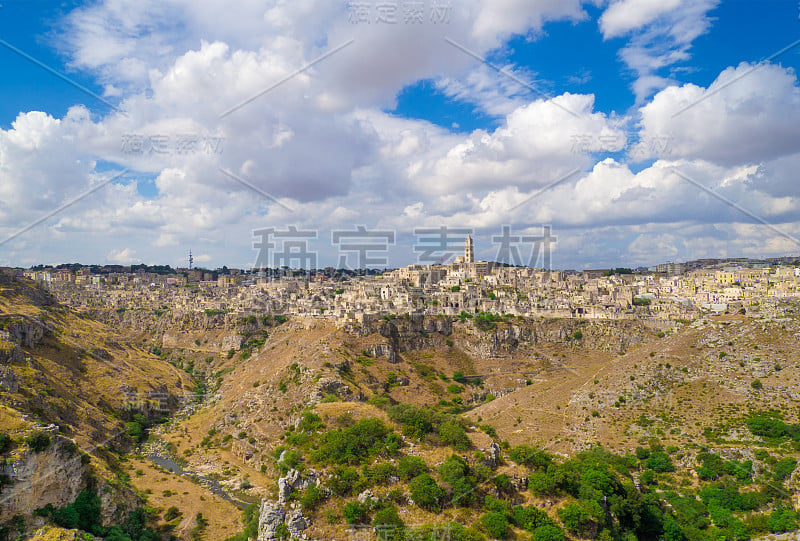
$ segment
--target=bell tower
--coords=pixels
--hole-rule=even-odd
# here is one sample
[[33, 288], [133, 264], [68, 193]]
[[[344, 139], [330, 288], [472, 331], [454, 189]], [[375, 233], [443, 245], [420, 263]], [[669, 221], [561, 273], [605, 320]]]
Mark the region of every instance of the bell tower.
[[466, 263], [474, 263], [474, 251], [473, 240], [470, 235], [468, 235], [465, 242], [464, 261]]

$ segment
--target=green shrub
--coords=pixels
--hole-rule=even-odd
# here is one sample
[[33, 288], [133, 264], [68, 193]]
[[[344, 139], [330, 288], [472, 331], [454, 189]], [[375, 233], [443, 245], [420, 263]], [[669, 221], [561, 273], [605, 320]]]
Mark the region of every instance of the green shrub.
[[773, 467], [773, 473], [775, 481], [782, 481], [790, 477], [797, 465], [797, 460], [792, 457], [784, 457], [776, 462]]
[[507, 517], [504, 513], [497, 511], [491, 511], [481, 516], [480, 521], [481, 525], [490, 536], [495, 539], [504, 539], [508, 537], [509, 531], [509, 525]]
[[401, 479], [408, 480], [418, 476], [422, 474], [427, 473], [428, 469], [426, 463], [422, 458], [408, 455], [401, 458], [398, 465], [398, 474]]
[[727, 482], [722, 482], [704, 487], [699, 491], [700, 498], [707, 505], [715, 505], [723, 509], [731, 511], [749, 511], [757, 509], [766, 502], [770, 498], [765, 493], [749, 492], [740, 492], [735, 484]]
[[244, 529], [238, 534], [227, 539], [227, 541], [247, 541], [254, 539], [258, 536], [259, 516], [259, 506], [256, 504], [249, 504], [244, 510], [242, 516], [242, 521], [244, 525]]
[[532, 540], [535, 541], [565, 541], [565, 536], [561, 528], [553, 524], [544, 525], [537, 528], [533, 531]]
[[429, 474], [422, 474], [412, 479], [409, 483], [409, 487], [411, 498], [419, 507], [431, 511], [438, 510], [444, 501], [446, 493]]
[[542, 510], [532, 506], [525, 507], [518, 505], [512, 509], [512, 522], [518, 527], [526, 530], [532, 532], [543, 526], [554, 524], [552, 519]]
[[426, 434], [431, 433], [434, 429], [434, 413], [429, 410], [406, 404], [398, 404], [389, 408], [388, 415], [391, 420], [402, 425], [404, 434], [421, 440]]
[[376, 530], [387, 531], [388, 527], [392, 527], [397, 530], [403, 528], [404, 524], [400, 518], [394, 506], [387, 506], [375, 513], [372, 523], [373, 526]]
[[708, 481], [717, 479], [725, 473], [724, 463], [723, 462], [719, 455], [704, 452], [697, 455], [698, 460], [702, 464], [696, 469], [699, 479]]
[[471, 446], [471, 442], [467, 436], [464, 428], [459, 422], [452, 420], [443, 422], [439, 425], [438, 432], [441, 442], [452, 447], [457, 450], [462, 451], [468, 450]]
[[306, 409], [303, 412], [300, 419], [297, 424], [297, 430], [304, 432], [311, 433], [323, 427], [323, 424], [320, 416]]
[[398, 477], [398, 469], [394, 464], [388, 463], [379, 463], [369, 467], [364, 466], [364, 476], [371, 484], [389, 484], [392, 478]]
[[511, 504], [504, 500], [494, 497], [490, 495], [484, 496], [483, 508], [487, 511], [496, 511], [501, 512], [509, 516], [511, 512]]
[[506, 474], [503, 473], [498, 475], [493, 478], [494, 485], [500, 493], [506, 493], [512, 491], [512, 485], [510, 477]]
[[146, 428], [136, 421], [134, 421], [125, 423], [125, 430], [127, 435], [131, 437], [134, 441], [139, 442], [143, 441], [146, 436]]
[[662, 451], [653, 451], [647, 459], [646, 462], [647, 467], [656, 472], [662, 473], [665, 472], [671, 472], [675, 471], [675, 468], [667, 454]]
[[443, 481], [452, 485], [453, 483], [467, 475], [469, 468], [464, 459], [456, 455], [452, 455], [438, 467], [438, 473]]
[[640, 477], [640, 481], [642, 485], [649, 486], [657, 484], [656, 473], [651, 469], [643, 471]]
[[781, 508], [777, 508], [772, 511], [767, 520], [767, 526], [771, 533], [782, 533], [792, 531], [798, 529], [798, 517], [796, 512], [789, 509]]
[[534, 494], [542, 496], [553, 495], [557, 493], [559, 488], [557, 480], [552, 476], [544, 472], [535, 472], [528, 478], [529, 490]]
[[348, 496], [357, 490], [361, 485], [362, 481], [358, 473], [354, 468], [338, 466], [332, 469], [330, 477], [325, 485], [337, 496]]
[[502, 321], [502, 317], [498, 315], [487, 312], [480, 312], [475, 315], [473, 320], [475, 325], [479, 330], [484, 331], [494, 330], [497, 326], [495, 322]]
[[583, 536], [589, 532], [592, 523], [588, 512], [579, 504], [575, 503], [571, 503], [558, 511], [558, 515], [564, 526], [567, 530], [577, 535]]
[[406, 404], [398, 404], [389, 408], [388, 413], [390, 419], [402, 425], [404, 434], [417, 439], [422, 439], [428, 434], [434, 432], [438, 434], [441, 443], [451, 446], [458, 450], [467, 450], [472, 446], [461, 423], [456, 416], [444, 414], [427, 408], [419, 408], [415, 406]]
[[483, 424], [478, 427], [482, 430], [482, 431], [488, 435], [494, 440], [500, 439], [497, 433], [495, 428], [492, 426], [487, 424]]
[[552, 463], [552, 457], [544, 451], [540, 449], [523, 445], [512, 447], [509, 452], [509, 457], [518, 464], [523, 465], [535, 470], [546, 470]]
[[748, 461], [739, 462], [734, 460], [724, 462], [723, 467], [725, 472], [740, 481], [745, 481], [751, 479], [753, 474], [753, 466], [752, 461], [748, 460]]
[[44, 451], [51, 445], [51, 438], [47, 433], [40, 431], [34, 431], [25, 438], [25, 442], [31, 451], [35, 453], [39, 453]]
[[324, 464], [359, 464], [371, 457], [379, 455], [386, 455], [391, 456], [397, 453], [401, 443], [398, 437], [378, 419], [362, 419], [351, 426], [343, 429], [336, 429], [323, 433], [319, 439], [318, 446], [311, 454], [311, 458], [316, 462]]
[[174, 506], [170, 506], [166, 511], [164, 515], [164, 520], [168, 522], [173, 520], [179, 516], [181, 514], [178, 508]]
[[3, 432], [4, 433], [0, 433], [0, 453], [6, 453], [10, 448], [12, 443], [12, 439], [8, 434]]
[[284, 540], [291, 538], [291, 533], [286, 524], [279, 524], [275, 531], [275, 535], [277, 539]]
[[344, 507], [342, 513], [349, 525], [366, 523], [368, 518], [368, 510], [366, 505], [355, 501], [350, 501]]
[[325, 493], [315, 485], [311, 485], [305, 489], [299, 498], [299, 502], [305, 512], [313, 512], [325, 501]]
[[59, 526], [68, 529], [78, 528], [84, 531], [92, 533], [102, 533], [101, 516], [101, 501], [97, 494], [91, 489], [86, 489], [79, 493], [73, 504], [60, 508], [55, 508], [49, 505], [39, 511], [35, 514], [49, 516]]
[[800, 436], [800, 425], [791, 425], [784, 422], [780, 413], [773, 411], [762, 411], [753, 413], [745, 419], [745, 425], [754, 435], [766, 438], [773, 439]]

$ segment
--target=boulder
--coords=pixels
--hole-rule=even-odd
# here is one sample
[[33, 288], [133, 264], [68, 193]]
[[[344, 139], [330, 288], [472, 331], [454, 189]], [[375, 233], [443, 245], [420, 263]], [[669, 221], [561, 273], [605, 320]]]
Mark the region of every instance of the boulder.
[[362, 504], [378, 503], [378, 498], [374, 495], [372, 491], [367, 489], [360, 493], [357, 497], [357, 501]]
[[394, 364], [398, 362], [397, 358], [396, 353], [391, 344], [378, 344], [368, 348], [367, 352], [371, 357], [382, 358], [386, 358], [388, 362]]
[[341, 397], [345, 397], [351, 394], [351, 390], [347, 384], [340, 380], [329, 378], [322, 378], [319, 382], [319, 391], [324, 394], [327, 393], [331, 393]]
[[297, 509], [287, 515], [285, 523], [289, 530], [294, 536], [298, 536], [306, 529], [310, 526], [309, 520], [304, 516], [302, 514], [301, 510]]

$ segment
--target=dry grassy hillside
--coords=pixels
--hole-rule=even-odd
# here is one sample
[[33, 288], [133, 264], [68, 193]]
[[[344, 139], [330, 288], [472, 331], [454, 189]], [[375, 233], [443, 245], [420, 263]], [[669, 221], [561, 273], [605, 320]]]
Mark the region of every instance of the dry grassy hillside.
[[[210, 396], [204, 407], [166, 427], [160, 436], [173, 454], [191, 471], [212, 476], [244, 502], [274, 499], [280, 468], [275, 451], [283, 446], [308, 407], [331, 429], [361, 418], [380, 418], [399, 433], [403, 428], [386, 418], [386, 404], [401, 403], [461, 414], [469, 420], [467, 432], [475, 450], [487, 450], [493, 440], [484, 433], [489, 428], [495, 441], [514, 446], [523, 444], [570, 456], [599, 444], [624, 456], [655, 441], [670, 450], [677, 469], [674, 482], [696, 487], [697, 449], [707, 449], [739, 459], [752, 458], [753, 441], [759, 441], [743, 425], [750, 410], [780, 409], [787, 424], [798, 422], [800, 364], [792, 354], [800, 349], [800, 326], [796, 320], [766, 320], [742, 316], [721, 316], [680, 323], [665, 333], [634, 322], [580, 322], [572, 320], [497, 320], [481, 330], [475, 321], [399, 318], [368, 325], [338, 326], [324, 319], [300, 319], [246, 329], [241, 353], [193, 351], [189, 340], [179, 349], [164, 349], [163, 356], [207, 378]], [[326, 525], [325, 515], [341, 517], [341, 507], [330, 503], [317, 510], [310, 534], [314, 538], [331, 537], [341, 524]], [[451, 452], [433, 441], [417, 443], [413, 451], [431, 465], [441, 464]], [[400, 506], [402, 521], [431, 522], [435, 517], [416, 507]], [[451, 509], [437, 518], [463, 521], [463, 510]], [[528, 494], [521, 503], [547, 506], [545, 501]], [[509, 474], [525, 476], [508, 461]], [[228, 518], [221, 519], [226, 530], [237, 525]], [[558, 506], [548, 511], [555, 518]]]
[[[543, 336], [508, 341], [507, 330], [513, 326], [525, 328], [526, 321], [499, 322], [494, 330], [477, 333], [470, 322], [457, 322], [443, 332], [402, 329], [394, 358], [390, 350], [391, 334], [338, 327], [325, 320], [296, 320], [265, 330], [264, 344], [243, 359], [240, 353], [229, 359], [223, 354], [191, 361], [192, 367], [207, 374], [213, 393], [207, 407], [181, 423], [170, 435], [179, 452], [203, 469], [218, 463], [219, 458], [239, 461], [238, 467], [260, 471], [262, 464], [271, 470], [273, 461], [267, 457], [268, 451], [280, 444], [280, 436], [295, 423], [302, 408], [324, 401], [364, 402], [374, 397], [421, 406], [437, 406], [454, 411], [474, 409], [475, 415], [492, 416], [488, 408], [522, 396], [532, 401], [530, 415], [536, 411], [562, 419], [548, 387], [574, 379], [578, 373], [595, 373], [615, 358], [619, 340], [615, 333], [608, 333], [609, 327], [626, 328], [632, 342], [655, 340], [655, 331], [623, 322], [577, 325], [572, 321], [548, 322], [548, 326], [561, 328], [551, 333], [558, 341]], [[206, 450], [201, 443], [211, 429], [217, 440], [232, 435], [225, 449]], [[507, 427], [502, 439], [521, 440], [519, 427]], [[186, 363], [190, 353], [182, 348], [180, 361], [171, 350], [163, 353], [174, 361]], [[585, 336], [578, 340], [571, 338], [579, 327]], [[598, 335], [597, 350], [589, 346], [593, 335]], [[534, 406], [535, 400], [550, 402]], [[535, 418], [526, 416], [526, 422], [533, 422]], [[535, 431], [541, 435], [543, 425]]]
[[[79, 445], [86, 447], [103, 442], [121, 429], [119, 414], [130, 404], [157, 408], [167, 406], [173, 410], [192, 388], [191, 379], [186, 373], [135, 346], [119, 331], [83, 317], [70, 308], [59, 304], [31, 280], [0, 274], [0, 323], [11, 336], [5, 339], [3, 365], [5, 386], [0, 387], [0, 404], [17, 412], [15, 418], [37, 423], [58, 425], [62, 434], [75, 439]], [[0, 430], [14, 433], [15, 427], [3, 425]]]
[[[530, 319], [484, 315], [460, 318], [399, 316], [358, 324], [319, 318], [284, 318], [151, 317], [152, 331], [125, 330], [125, 322], [144, 318], [143, 314], [111, 313], [102, 318], [116, 330], [42, 300], [22, 306], [18, 313], [57, 329], [26, 350], [46, 374], [58, 374], [55, 398], [39, 391], [20, 395], [76, 431], [89, 430], [56, 406], [71, 390], [87, 395], [85, 406], [102, 418], [117, 380], [111, 366], [123, 366], [132, 387], [154, 389], [163, 384], [179, 390], [195, 385], [203, 401], [156, 429], [141, 455], [122, 464], [132, 484], [159, 512], [153, 523], [178, 539], [230, 537], [242, 527], [236, 506], [280, 499], [276, 481], [294, 465], [317, 476], [323, 492], [320, 500], [307, 508], [308, 488], [294, 490], [310, 523], [305, 533], [312, 538], [345, 539], [347, 521], [386, 519], [389, 508], [403, 524], [462, 523], [472, 527], [458, 538], [474, 540], [498, 534], [492, 521], [508, 521], [507, 536], [524, 538], [535, 530], [515, 513], [534, 517], [573, 538], [648, 536], [645, 525], [624, 525], [623, 515], [577, 519], [593, 510], [590, 493], [547, 488], [545, 472], [518, 458], [528, 446], [546, 451], [562, 468], [597, 468], [617, 471], [614, 491], [642, 504], [650, 495], [660, 498], [656, 539], [666, 534], [664, 528], [682, 529], [683, 540], [784, 531], [795, 519], [781, 512], [796, 501], [795, 442], [789, 436], [761, 437], [747, 429], [752, 412], [774, 410], [770, 418], [790, 436], [798, 425], [800, 325], [796, 319], [762, 319], [756, 315], [711, 316], [662, 330], [634, 321], [595, 321]], [[336, 488], [347, 464], [317, 454], [318, 448], [361, 427], [371, 418], [399, 437], [396, 447], [354, 461], [357, 481], [350, 489]], [[469, 505], [418, 506], [410, 478], [373, 476], [395, 470], [405, 457], [419, 457], [450, 499], [454, 498], [453, 453], [469, 473]], [[762, 498], [757, 508], [744, 511], [717, 507], [706, 500], [712, 483], [734, 483]], [[393, 405], [411, 405], [435, 419], [432, 432], [414, 434]], [[677, 526], [681, 507], [702, 499], [700, 519]], [[185, 471], [180, 476], [153, 465], [147, 457], [169, 457]], [[450, 422], [461, 426], [467, 439], [457, 444], [440, 428]], [[67, 338], [78, 344], [74, 358], [59, 349]], [[20, 423], [12, 410], [0, 411], [0, 421]], [[157, 357], [130, 345], [130, 339], [153, 352]], [[364, 518], [349, 516], [363, 505]], [[617, 454], [596, 452], [597, 444]], [[26, 383], [33, 388], [45, 375]], [[259, 517], [249, 513], [251, 528]]]
[[[34, 527], [45, 523], [42, 517], [31, 518], [35, 511], [48, 505], [56, 509], [71, 505], [87, 489], [97, 496], [83, 510], [99, 528], [125, 520], [126, 515], [143, 503], [127, 483], [119, 464], [121, 452], [135, 445], [128, 422], [137, 414], [153, 419], [176, 411], [193, 385], [189, 375], [136, 346], [121, 332], [81, 316], [71, 308], [60, 304], [37, 284], [0, 268], [0, 539], [16, 530], [38, 537]], [[71, 515], [63, 515], [61, 522], [72, 523]]]

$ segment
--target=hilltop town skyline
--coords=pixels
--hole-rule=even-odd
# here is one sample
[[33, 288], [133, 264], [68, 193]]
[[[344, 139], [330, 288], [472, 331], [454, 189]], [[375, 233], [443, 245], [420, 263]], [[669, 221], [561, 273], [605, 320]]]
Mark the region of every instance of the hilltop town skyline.
[[[91, 269], [87, 268], [27, 269], [20, 274], [52, 290], [62, 301], [77, 306], [119, 310], [164, 310], [192, 314], [216, 312], [243, 317], [264, 315], [328, 317], [341, 321], [364, 321], [403, 314], [461, 316], [474, 313], [499, 314], [524, 317], [587, 318], [613, 320], [630, 318], [665, 323], [692, 320], [706, 313], [758, 311], [769, 314], [781, 301], [800, 299], [800, 260], [775, 260], [771, 263], [748, 261], [697, 261], [692, 264], [666, 263], [647, 269], [602, 269], [571, 271], [503, 265], [475, 259], [475, 246], [471, 235], [466, 235], [462, 254], [449, 261], [427, 265], [415, 264], [393, 270], [365, 273], [337, 271], [333, 268], [307, 270], [286, 268], [210, 271], [204, 269], [138, 268]], [[293, 258], [301, 252], [291, 251]]]
[[[665, 272], [666, 265], [683, 265], [688, 269], [726, 265], [778, 265], [800, 262], [800, 255], [785, 254], [780, 256], [760, 258], [731, 256], [732, 257], [704, 257], [686, 261], [674, 260], [656, 262], [646, 265], [627, 266], [620, 264], [590, 269], [588, 265], [583, 268], [573, 268], [552, 266], [550, 270], [581, 272], [585, 270], [615, 270], [632, 271], [636, 273], [655, 272]], [[183, 272], [194, 269], [226, 273], [230, 269], [239, 272], [258, 272], [259, 270], [280, 268], [276, 266], [257, 267], [244, 265], [239, 267], [224, 263], [218, 266], [199, 264], [189, 265], [187, 257], [183, 262], [172, 264], [165, 262], [139, 262], [125, 265], [109, 263], [83, 263], [78, 261], [43, 263], [38, 263], [19, 268], [35, 269], [71, 267], [95, 269], [99, 272], [128, 272], [133, 268], [158, 269], [170, 269]], [[357, 267], [328, 265], [322, 264], [313, 268], [287, 266], [294, 270], [345, 270], [350, 272], [367, 271], [388, 271], [395, 270], [404, 266], [422, 264], [418, 261], [396, 266], [388, 265]], [[489, 263], [513, 267], [545, 268], [541, 266], [521, 265], [497, 260], [488, 260]], [[459, 256], [453, 255], [446, 263], [452, 262]], [[436, 265], [442, 263], [427, 263], [427, 265]]]

